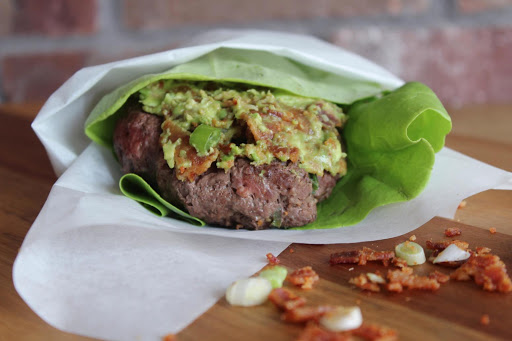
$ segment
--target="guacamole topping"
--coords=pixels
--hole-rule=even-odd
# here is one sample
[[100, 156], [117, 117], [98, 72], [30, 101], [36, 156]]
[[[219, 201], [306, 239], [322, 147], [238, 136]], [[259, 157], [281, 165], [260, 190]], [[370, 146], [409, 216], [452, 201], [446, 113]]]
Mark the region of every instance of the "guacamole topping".
[[193, 181], [197, 175], [201, 174], [213, 165], [226, 170], [233, 166], [236, 157], [244, 157], [250, 159], [254, 165], [268, 164], [275, 160], [295, 162], [308, 173], [320, 176], [326, 171], [334, 175], [346, 175], [346, 155], [342, 149], [338, 128], [342, 128], [347, 119], [341, 108], [334, 104], [325, 100], [296, 96], [264, 88], [255, 88], [240, 84], [167, 80], [161, 80], [147, 86], [139, 91], [139, 99], [145, 112], [164, 116], [161, 139], [165, 159], [170, 168], [176, 168], [178, 179]]

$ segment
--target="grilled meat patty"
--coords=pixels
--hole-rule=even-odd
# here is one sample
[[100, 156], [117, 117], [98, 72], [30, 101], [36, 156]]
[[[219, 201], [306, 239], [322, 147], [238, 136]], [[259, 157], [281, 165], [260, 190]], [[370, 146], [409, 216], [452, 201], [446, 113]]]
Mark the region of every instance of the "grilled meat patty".
[[274, 161], [269, 164], [254, 166], [246, 158], [237, 158], [233, 167], [226, 171], [213, 166], [204, 173], [198, 176], [192, 181], [183, 181], [176, 178], [176, 170], [169, 168], [164, 158], [160, 140], [162, 117], [146, 113], [138, 109], [133, 109], [127, 115], [118, 121], [113, 135], [115, 151], [124, 173], [134, 173], [140, 175], [158, 191], [162, 197], [177, 206], [186, 210], [192, 215], [203, 220], [209, 224], [235, 228], [256, 229], [263, 229], [271, 227], [286, 227], [301, 226], [314, 221], [317, 214], [316, 203], [328, 197], [336, 183], [337, 178], [326, 172], [323, 177], [318, 177], [318, 189], [313, 193], [312, 182], [308, 173], [294, 163]]

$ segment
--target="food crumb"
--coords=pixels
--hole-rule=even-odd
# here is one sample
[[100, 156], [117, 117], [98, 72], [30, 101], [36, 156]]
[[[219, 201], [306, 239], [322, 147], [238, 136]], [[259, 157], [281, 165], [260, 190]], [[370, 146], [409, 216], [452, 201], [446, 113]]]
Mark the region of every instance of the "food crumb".
[[450, 228], [446, 228], [444, 232], [445, 236], [450, 237], [452, 237], [461, 235], [461, 230], [459, 228], [453, 227], [448, 227]]
[[409, 238], [409, 241], [415, 241], [417, 239], [415, 235], [411, 235]]
[[162, 339], [162, 341], [176, 341], [177, 339], [175, 335], [173, 334], [169, 334], [165, 335]]
[[271, 253], [267, 253], [269, 254], [266, 254], [266, 256], [270, 265], [276, 265], [280, 263], [280, 260]]
[[459, 205], [458, 208], [458, 209], [462, 209], [462, 208], [466, 207], [467, 203], [465, 200], [462, 200]]
[[352, 267], [347, 270], [349, 271], [353, 271], [354, 269], [354, 267]]
[[294, 253], [296, 251], [292, 248], [290, 248], [289, 252], [292, 253]]
[[480, 323], [485, 326], [489, 325], [490, 323], [490, 318], [488, 314], [483, 314], [480, 319]]
[[495, 234], [496, 232], [496, 228], [492, 227], [490, 229], [489, 227], [489, 231], [491, 234]]

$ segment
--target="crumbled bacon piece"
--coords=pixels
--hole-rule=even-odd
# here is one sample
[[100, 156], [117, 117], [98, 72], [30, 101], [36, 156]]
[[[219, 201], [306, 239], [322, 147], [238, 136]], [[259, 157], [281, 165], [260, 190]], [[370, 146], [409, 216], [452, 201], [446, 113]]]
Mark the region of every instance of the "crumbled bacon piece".
[[386, 288], [390, 291], [401, 292], [404, 286], [409, 289], [432, 290], [433, 291], [439, 289], [440, 285], [438, 281], [424, 276], [418, 276], [413, 274], [413, 269], [409, 267], [405, 267], [399, 270], [389, 270], [387, 276], [389, 282]]
[[276, 288], [269, 294], [268, 299], [277, 307], [282, 310], [292, 310], [299, 307], [303, 306], [306, 302], [304, 298], [294, 294], [294, 293], [287, 289], [283, 288]]
[[176, 334], [169, 334], [165, 335], [162, 339], [162, 341], [176, 341], [177, 339], [175, 335]]
[[467, 262], [457, 269], [451, 274], [451, 278], [457, 280], [469, 280], [472, 276], [476, 284], [482, 286], [484, 290], [491, 291], [508, 292], [512, 292], [512, 282], [507, 273], [505, 265], [498, 256], [488, 253], [477, 253], [471, 255]]
[[384, 265], [388, 265], [390, 260], [395, 256], [394, 251], [376, 251], [364, 246], [362, 250], [345, 251], [337, 253], [330, 254], [330, 265], [353, 263], [351, 264], [365, 265], [369, 261], [382, 261]]
[[435, 271], [430, 273], [428, 277], [435, 280], [440, 283], [445, 283], [449, 281], [450, 277], [450, 276], [436, 270]]
[[294, 253], [296, 251], [292, 248], [290, 248], [289, 251], [290, 253]]
[[402, 268], [407, 266], [407, 261], [401, 258], [394, 257], [391, 261], [392, 264], [397, 267]]
[[490, 229], [489, 227], [489, 231], [491, 234], [495, 234], [497, 232], [496, 228], [492, 227]]
[[287, 276], [287, 280], [293, 284], [299, 286], [303, 289], [312, 289], [314, 283], [318, 281], [319, 277], [317, 273], [313, 270], [311, 266], [307, 266], [296, 270]]
[[326, 330], [314, 323], [308, 323], [305, 329], [304, 329], [296, 340], [297, 341], [348, 341], [352, 340], [351, 334], [347, 332], [335, 332]]
[[427, 239], [426, 244], [427, 249], [429, 249], [440, 252], [441, 251], [448, 247], [449, 245], [454, 244], [463, 250], [467, 250], [469, 246], [470, 245], [466, 242], [458, 240], [450, 240], [446, 241], [432, 242], [432, 240], [428, 240]]
[[458, 208], [459, 209], [461, 209], [467, 206], [465, 205], [467, 204], [465, 200], [463, 200], [459, 203]]
[[415, 235], [411, 235], [409, 238], [410, 241], [415, 241], [417, 239]]
[[384, 341], [384, 340], [389, 341], [396, 340], [398, 339], [397, 332], [391, 328], [380, 326], [373, 324], [369, 324], [363, 323], [360, 327], [350, 332], [354, 335], [365, 339], [366, 340], [375, 341], [379, 340]]
[[287, 322], [298, 323], [304, 323], [310, 321], [317, 321], [324, 315], [328, 312], [334, 310], [336, 307], [324, 305], [326, 306], [304, 307], [299, 307], [285, 312], [281, 315], [281, 319]]
[[352, 335], [362, 339], [372, 341], [390, 341], [397, 340], [397, 333], [395, 330], [373, 324], [367, 324], [363, 323], [359, 328], [353, 330], [341, 332], [328, 331], [313, 323], [309, 323], [296, 340], [297, 341], [344, 341], [353, 340]]
[[488, 314], [483, 314], [481, 317], [480, 322], [481, 324], [486, 326], [489, 325], [490, 321], [490, 318]]
[[378, 284], [376, 283], [371, 282], [366, 274], [360, 274], [358, 277], [350, 278], [349, 283], [353, 284], [362, 289], [362, 290], [366, 290], [374, 292], [380, 292], [380, 288]]
[[456, 236], [461, 235], [461, 230], [459, 228], [452, 227], [445, 229], [445, 233], [444, 231], [445, 236], [449, 237], [453, 237]]
[[271, 253], [267, 253], [269, 254], [266, 254], [266, 256], [270, 265], [276, 265], [280, 263], [280, 260]]
[[491, 249], [486, 247], [476, 247], [476, 249], [475, 250], [477, 254], [485, 254], [490, 253]]

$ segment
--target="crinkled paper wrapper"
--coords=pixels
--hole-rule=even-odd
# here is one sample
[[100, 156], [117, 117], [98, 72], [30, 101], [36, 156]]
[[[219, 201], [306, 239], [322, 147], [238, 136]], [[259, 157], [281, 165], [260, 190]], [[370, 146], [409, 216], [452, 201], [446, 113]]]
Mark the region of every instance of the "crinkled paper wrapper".
[[119, 168], [110, 151], [91, 143], [83, 133], [84, 121], [100, 98], [118, 86], [145, 74], [161, 72], [178, 64], [189, 61], [220, 47], [267, 51], [296, 60], [301, 63], [341, 75], [375, 81], [390, 89], [402, 85], [403, 81], [376, 65], [356, 55], [310, 37], [272, 32], [248, 31], [213, 31], [198, 37], [183, 48], [80, 70], [50, 97], [33, 123], [34, 130], [46, 148], [54, 169], [60, 177], [52, 189], [47, 201], [27, 235], [14, 265], [13, 278], [16, 289], [25, 302], [46, 322], [64, 331], [105, 339], [132, 340], [158, 339], [168, 333], [177, 333], [213, 305], [224, 293], [229, 284], [236, 279], [249, 276], [266, 264], [265, 254], [271, 252], [277, 255], [292, 242], [323, 244], [360, 242], [390, 238], [412, 231], [435, 216], [452, 217], [460, 201], [464, 198], [487, 189], [511, 187], [511, 174], [445, 148], [437, 156], [430, 182], [420, 196], [408, 202], [389, 205], [376, 209], [362, 222], [354, 226], [327, 230], [295, 230], [237, 231], [208, 227], [197, 227], [173, 219], [156, 217], [135, 202], [121, 195], [118, 188]]

